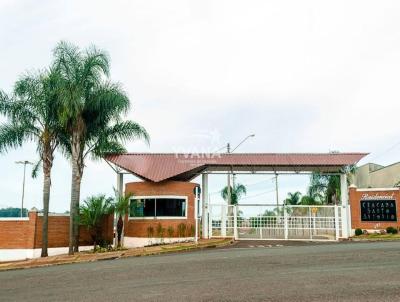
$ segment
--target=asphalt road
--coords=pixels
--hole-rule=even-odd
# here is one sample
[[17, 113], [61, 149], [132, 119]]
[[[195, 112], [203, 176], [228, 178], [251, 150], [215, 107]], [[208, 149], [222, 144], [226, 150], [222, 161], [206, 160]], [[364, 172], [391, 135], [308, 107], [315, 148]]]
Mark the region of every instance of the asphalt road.
[[211, 249], [187, 253], [124, 259], [11, 271], [0, 273], [0, 301], [197, 301], [400, 301], [400, 242], [335, 244], [306, 244], [287, 246], [277, 246], [273, 243], [270, 248], [267, 243], [263, 242], [264, 248], [258, 244], [244, 243], [241, 247], [222, 249]]

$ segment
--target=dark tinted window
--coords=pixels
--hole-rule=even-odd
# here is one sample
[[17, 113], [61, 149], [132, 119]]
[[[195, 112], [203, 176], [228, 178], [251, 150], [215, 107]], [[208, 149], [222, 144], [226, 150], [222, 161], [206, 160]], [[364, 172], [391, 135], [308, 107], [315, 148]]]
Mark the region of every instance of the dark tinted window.
[[186, 200], [184, 199], [162, 198], [157, 198], [156, 201], [156, 216], [161, 217], [166, 217], [170, 216], [179, 217], [185, 217], [186, 213]]
[[155, 215], [155, 199], [132, 199], [130, 205], [130, 217], [154, 217]]

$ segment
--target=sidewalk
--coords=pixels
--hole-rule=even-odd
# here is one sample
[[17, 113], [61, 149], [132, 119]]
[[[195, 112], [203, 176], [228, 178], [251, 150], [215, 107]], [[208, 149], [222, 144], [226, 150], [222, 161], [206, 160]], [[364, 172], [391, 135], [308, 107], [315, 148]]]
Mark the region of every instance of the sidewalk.
[[89, 262], [103, 260], [109, 260], [121, 258], [143, 256], [185, 251], [198, 249], [219, 247], [232, 244], [232, 239], [202, 239], [197, 242], [199, 243], [190, 242], [171, 244], [129, 249], [118, 251], [99, 253], [81, 252], [71, 256], [69, 255], [62, 255], [18, 261], [0, 263], [0, 271], [30, 268], [73, 263]]

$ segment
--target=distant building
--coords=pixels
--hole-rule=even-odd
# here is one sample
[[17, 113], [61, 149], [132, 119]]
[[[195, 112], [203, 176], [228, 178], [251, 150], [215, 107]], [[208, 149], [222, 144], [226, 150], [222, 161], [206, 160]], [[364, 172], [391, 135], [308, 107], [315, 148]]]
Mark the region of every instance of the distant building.
[[393, 164], [386, 166], [379, 165], [374, 163], [368, 163], [361, 166], [357, 168], [356, 172], [353, 178], [353, 183], [359, 188], [388, 188], [395, 187], [400, 185], [400, 162], [398, 162]]

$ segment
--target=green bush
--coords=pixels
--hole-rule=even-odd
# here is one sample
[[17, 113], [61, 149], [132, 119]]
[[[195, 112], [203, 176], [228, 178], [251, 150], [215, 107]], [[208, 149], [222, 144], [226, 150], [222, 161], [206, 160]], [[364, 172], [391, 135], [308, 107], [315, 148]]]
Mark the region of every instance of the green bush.
[[175, 232], [174, 228], [171, 226], [170, 225], [167, 229], [168, 237], [171, 238], [172, 238]]
[[195, 226], [193, 225], [187, 225], [186, 228], [187, 233], [187, 237], [194, 237], [195, 235]]
[[153, 225], [152, 227], [151, 225], [147, 227], [147, 237], [150, 238], [154, 237], [154, 230]]
[[185, 237], [186, 233], [186, 224], [182, 223], [181, 222], [178, 226], [178, 234], [180, 238]]
[[165, 228], [161, 226], [163, 225], [160, 223], [159, 222], [156, 229], [157, 233], [157, 236], [160, 238], [164, 238]]
[[362, 229], [358, 228], [356, 229], [355, 230], [355, 235], [358, 236], [362, 235], [363, 233]]
[[386, 232], [389, 234], [397, 234], [398, 232], [397, 228], [395, 228], [390, 226], [386, 228]]

